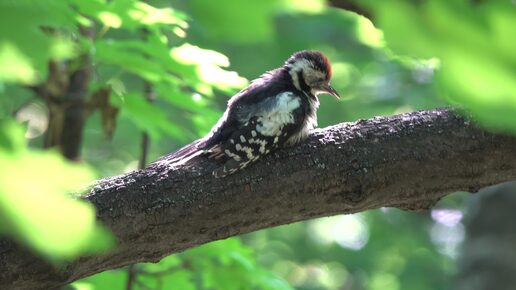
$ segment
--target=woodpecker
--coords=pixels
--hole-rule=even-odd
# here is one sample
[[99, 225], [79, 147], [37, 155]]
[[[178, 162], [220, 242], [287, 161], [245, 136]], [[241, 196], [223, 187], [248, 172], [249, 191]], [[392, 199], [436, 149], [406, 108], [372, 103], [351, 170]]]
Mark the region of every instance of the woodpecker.
[[223, 177], [238, 171], [278, 148], [295, 145], [306, 138], [311, 130], [317, 126], [317, 119], [316, 112], [319, 106], [318, 94], [326, 93], [340, 98], [339, 94], [330, 84], [332, 73], [331, 64], [323, 54], [317, 51], [301, 51], [295, 53], [280, 67], [267, 72], [251, 82], [249, 86], [243, 89], [231, 98], [223, 115], [206, 136], [186, 146], [171, 154], [167, 159], [173, 162], [184, 162], [200, 154], [204, 154], [210, 158], [221, 162], [221, 166], [212, 173], [217, 177]]

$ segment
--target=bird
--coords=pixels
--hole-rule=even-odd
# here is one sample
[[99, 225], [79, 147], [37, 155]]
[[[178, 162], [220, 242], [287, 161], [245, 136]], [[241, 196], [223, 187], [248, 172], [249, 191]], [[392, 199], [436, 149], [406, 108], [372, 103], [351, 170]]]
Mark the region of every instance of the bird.
[[332, 67], [327, 57], [322, 52], [311, 50], [303, 50], [292, 54], [282, 66], [266, 72], [256, 79], [248, 86], [230, 98], [225, 111], [222, 116], [206, 136], [174, 152], [167, 157], [167, 162], [178, 163], [183, 163], [198, 155], [204, 155], [211, 159], [218, 161], [222, 165], [213, 171], [213, 175], [218, 178], [225, 177], [241, 170], [268, 154], [280, 148], [295, 145], [306, 139], [309, 134], [317, 125], [317, 117], [316, 112], [319, 106], [318, 95], [325, 93], [340, 99], [339, 93], [330, 85], [332, 74]]

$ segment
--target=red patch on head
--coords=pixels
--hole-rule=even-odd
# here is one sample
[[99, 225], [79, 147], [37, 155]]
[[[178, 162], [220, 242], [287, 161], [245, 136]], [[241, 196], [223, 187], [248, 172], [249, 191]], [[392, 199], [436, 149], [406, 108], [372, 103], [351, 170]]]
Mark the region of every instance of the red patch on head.
[[300, 60], [308, 60], [314, 67], [316, 69], [326, 73], [329, 81], [332, 76], [332, 68], [330, 63], [327, 57], [322, 54], [321, 52], [317, 51], [303, 50], [305, 51], [300, 51], [295, 53], [286, 61], [285, 65], [288, 66], [293, 64]]
[[331, 79], [332, 75], [332, 68], [331, 64], [326, 56], [325, 56], [321, 54], [322, 58], [322, 61], [326, 69], [328, 77], [328, 79]]

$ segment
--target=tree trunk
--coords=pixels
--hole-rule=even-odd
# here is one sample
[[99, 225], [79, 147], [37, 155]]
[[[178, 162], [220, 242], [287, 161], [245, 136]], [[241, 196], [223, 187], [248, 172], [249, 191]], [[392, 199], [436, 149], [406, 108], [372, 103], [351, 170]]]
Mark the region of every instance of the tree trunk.
[[510, 182], [484, 189], [481, 195], [473, 199], [468, 210], [469, 216], [466, 223], [466, 238], [462, 250], [462, 256], [459, 263], [459, 272], [456, 290], [514, 290], [516, 283], [516, 209], [516, 182]]

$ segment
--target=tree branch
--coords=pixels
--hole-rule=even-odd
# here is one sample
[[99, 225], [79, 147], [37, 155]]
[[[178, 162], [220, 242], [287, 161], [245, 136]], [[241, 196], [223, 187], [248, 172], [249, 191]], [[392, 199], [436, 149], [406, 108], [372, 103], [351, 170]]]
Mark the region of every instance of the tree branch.
[[209, 160], [199, 159], [195, 166], [183, 166], [172, 168], [164, 163], [155, 163], [143, 170], [101, 180], [85, 198], [97, 207], [99, 220], [108, 226], [120, 240], [116, 251], [93, 257], [84, 257], [58, 271], [10, 242], [0, 240], [0, 289], [50, 289], [98, 272], [144, 261], [157, 261], [164, 256], [212, 241], [261, 229], [307, 219], [344, 213], [353, 213], [381, 207], [395, 207], [414, 210], [428, 209], [444, 196], [454, 191], [476, 191], [483, 187], [516, 178], [516, 138], [488, 133], [475, 127], [451, 111], [443, 109], [417, 112], [389, 117], [379, 117], [354, 123], [344, 123], [314, 132], [307, 141], [296, 147], [280, 150], [240, 173], [221, 179], [212, 178], [211, 171], [218, 165]]

